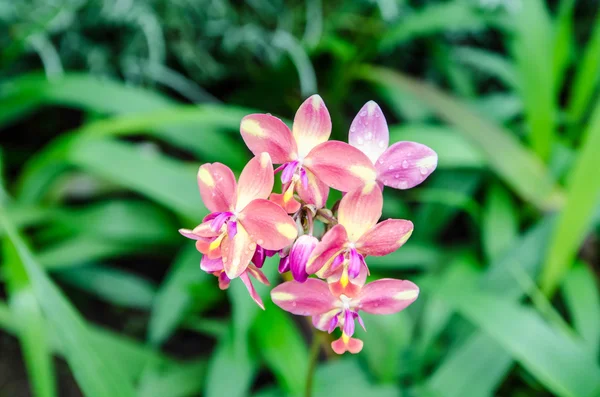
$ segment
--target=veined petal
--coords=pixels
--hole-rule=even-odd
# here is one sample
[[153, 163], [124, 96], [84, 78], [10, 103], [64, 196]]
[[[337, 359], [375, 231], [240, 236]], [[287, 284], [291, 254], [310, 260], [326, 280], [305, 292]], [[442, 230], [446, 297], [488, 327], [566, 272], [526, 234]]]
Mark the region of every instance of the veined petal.
[[347, 234], [343, 225], [336, 225], [323, 236], [321, 242], [316, 246], [309, 259], [307, 265], [307, 274], [313, 274], [322, 271], [326, 271], [330, 267], [334, 260], [345, 248], [344, 248], [347, 241]]
[[378, 224], [363, 235], [356, 244], [356, 249], [365, 255], [378, 256], [382, 256], [390, 254], [403, 245], [408, 239], [412, 233], [413, 229], [413, 223], [407, 220], [393, 219], [388, 219]]
[[306, 157], [303, 162], [303, 165], [317, 176], [325, 184], [335, 189], [345, 192], [358, 188], [369, 182], [375, 181], [377, 176], [375, 168], [368, 157], [358, 149], [346, 143], [338, 141], [329, 141], [321, 144], [314, 148]]
[[330, 292], [326, 282], [312, 278], [308, 278], [305, 283], [300, 283], [293, 281], [289, 281], [281, 284], [271, 290], [271, 297], [274, 303], [283, 309], [295, 315], [312, 316], [323, 314], [335, 308], [337, 300]]
[[250, 160], [243, 170], [240, 176], [237, 191], [237, 201], [235, 206], [237, 211], [243, 210], [252, 200], [259, 199], [267, 199], [272, 191], [274, 183], [274, 177], [271, 159], [268, 153], [264, 152]]
[[384, 185], [398, 189], [409, 189], [423, 182], [435, 169], [437, 165], [437, 156], [436, 152], [424, 145], [415, 142], [403, 141], [391, 145], [380, 157], [376, 164], [377, 173], [377, 177]]
[[239, 276], [242, 281], [246, 287], [249, 293], [252, 298], [257, 304], [261, 309], [265, 310], [262, 300], [256, 291], [249, 277], [248, 272], [244, 272]]
[[398, 312], [404, 309], [417, 299], [419, 292], [419, 288], [413, 283], [407, 280], [385, 279], [380, 279], [365, 285], [355, 300], [358, 304], [357, 309], [374, 314], [390, 314]]
[[240, 127], [241, 134], [244, 141], [252, 153], [257, 156], [264, 152], [269, 153], [274, 164], [282, 164], [289, 161], [295, 160], [297, 150], [296, 143], [289, 128], [280, 119], [268, 114], [251, 114], [242, 119]]
[[211, 273], [223, 270], [223, 263], [222, 258], [218, 258], [210, 259], [207, 255], [203, 255], [201, 260], [200, 263], [200, 269], [208, 273]]
[[349, 143], [360, 150], [367, 155], [370, 160], [374, 164], [380, 156], [387, 148], [389, 144], [389, 132], [386, 120], [380, 107], [373, 101], [369, 101], [363, 106], [354, 119], [351, 125], [349, 135]]
[[326, 184], [321, 181], [309, 170], [305, 169], [307, 182], [305, 187], [301, 180], [297, 181], [295, 187], [301, 199], [306, 203], [315, 205], [316, 209], [319, 209], [324, 207], [328, 198], [329, 188]]
[[376, 183], [371, 183], [347, 193], [341, 200], [338, 212], [338, 220], [340, 224], [344, 226], [348, 234], [349, 241], [356, 242], [369, 230], [375, 225], [381, 216], [383, 204], [383, 198], [381, 190], [377, 187]]
[[221, 251], [223, 259], [224, 267], [227, 276], [231, 279], [238, 277], [245, 271], [253, 256], [256, 249], [256, 243], [252, 241], [248, 233], [242, 225], [238, 225], [237, 229], [237, 233], [233, 239], [227, 238], [223, 238], [221, 245]]
[[298, 153], [300, 157], [304, 157], [317, 145], [328, 140], [331, 132], [331, 119], [328, 111], [321, 97], [315, 94], [304, 101], [296, 113], [293, 124], [293, 136], [296, 142], [298, 149]]
[[236, 186], [235, 177], [230, 168], [220, 163], [213, 163], [211, 164], [203, 164], [199, 169], [197, 175], [198, 184], [202, 200], [206, 207], [212, 212], [223, 212], [231, 210], [236, 200]]
[[248, 204], [238, 216], [238, 220], [251, 236], [252, 241], [266, 249], [273, 250], [279, 250], [289, 245], [296, 239], [298, 232], [296, 224], [293, 220], [280, 206], [270, 201], [261, 199], [257, 199]]

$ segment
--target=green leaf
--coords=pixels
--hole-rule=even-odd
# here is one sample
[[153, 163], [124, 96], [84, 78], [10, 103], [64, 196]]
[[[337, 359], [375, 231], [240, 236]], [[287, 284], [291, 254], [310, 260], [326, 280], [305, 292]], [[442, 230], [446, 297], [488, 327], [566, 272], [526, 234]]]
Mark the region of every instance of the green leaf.
[[549, 159], [555, 138], [555, 109], [556, 105], [555, 84], [555, 79], [553, 67], [548, 67], [548, 63], [553, 61], [554, 34], [551, 20], [543, 0], [529, 0], [522, 2], [519, 12], [519, 17], [511, 19], [514, 25], [514, 33], [510, 38], [510, 48], [514, 58], [519, 79], [518, 88], [524, 104], [527, 124], [529, 128], [528, 135], [533, 151], [543, 160]]
[[488, 190], [484, 210], [482, 229], [483, 247], [487, 257], [490, 262], [500, 256], [510, 245], [515, 240], [518, 235], [518, 222], [516, 209], [509, 192], [505, 188], [495, 182]]
[[161, 371], [159, 369], [146, 371], [140, 380], [140, 384], [138, 390], [138, 397], [162, 397], [166, 396], [173, 397], [186, 397], [192, 395], [199, 395], [204, 385], [204, 377], [206, 370], [206, 363], [203, 359], [196, 362], [188, 363]]
[[379, 85], [386, 85], [391, 88], [411, 93], [429, 106], [442, 118], [446, 120], [467, 137], [475, 147], [479, 149], [492, 169], [520, 196], [543, 210], [555, 209], [561, 205], [563, 200], [562, 193], [539, 158], [522, 146], [512, 134], [472, 111], [458, 99], [444, 93], [433, 87], [401, 74], [385, 68], [368, 66], [364, 66], [359, 74], [361, 78]]
[[583, 339], [588, 347], [589, 350], [596, 358], [600, 352], [600, 290], [595, 275], [585, 263], [579, 262], [569, 272], [565, 278], [562, 287], [562, 291], [575, 329]]
[[559, 284], [571, 265], [579, 247], [582, 243], [591, 224], [592, 216], [596, 209], [600, 195], [600, 179], [597, 172], [600, 168], [600, 157], [597, 150], [600, 146], [600, 101], [598, 101], [587, 131], [585, 140], [580, 150], [574, 165], [568, 176], [567, 187], [567, 198], [565, 206], [561, 211], [550, 243], [547, 248], [546, 261], [540, 279], [542, 289], [547, 293], [552, 293]]
[[480, 71], [496, 78], [505, 84], [508, 88], [514, 88], [518, 86], [518, 81], [517, 72], [513, 64], [508, 60], [504, 58], [499, 54], [473, 47], [458, 47], [452, 52], [458, 62], [475, 70]]
[[278, 308], [269, 300], [265, 305], [265, 310], [258, 315], [253, 326], [253, 334], [259, 354], [263, 357], [266, 364], [276, 377], [281, 388], [286, 391], [286, 395], [293, 396], [304, 396], [305, 386], [309, 365], [309, 350], [302, 336], [289, 315]]
[[60, 271], [55, 274], [62, 281], [78, 288], [106, 301], [118, 306], [142, 309], [146, 309], [150, 307], [154, 298], [156, 288], [151, 282], [133, 274], [119, 269], [101, 266], [87, 266], [78, 268]]
[[135, 396], [132, 385], [122, 372], [117, 371], [115, 366], [109, 360], [108, 352], [100, 352], [94, 348], [85, 322], [59, 290], [43, 271], [17, 232], [7, 219], [2, 208], [0, 215], [0, 222], [6, 231], [20, 258], [30, 280], [36, 296], [48, 320], [57, 331], [57, 336], [61, 343], [64, 355], [80, 387], [85, 394], [92, 397], [113, 396]]
[[386, 256], [372, 257], [368, 258], [369, 269], [376, 270], [411, 269], [432, 269], [440, 263], [443, 257], [443, 253], [438, 246], [432, 245], [428, 245], [415, 241], [409, 240], [402, 248]]
[[408, 124], [401, 126], [390, 126], [390, 142], [407, 141], [414, 141], [426, 145], [435, 150], [438, 155], [438, 168], [482, 168], [486, 165], [485, 160], [479, 151], [473, 145], [457, 132], [447, 127], [421, 124]]

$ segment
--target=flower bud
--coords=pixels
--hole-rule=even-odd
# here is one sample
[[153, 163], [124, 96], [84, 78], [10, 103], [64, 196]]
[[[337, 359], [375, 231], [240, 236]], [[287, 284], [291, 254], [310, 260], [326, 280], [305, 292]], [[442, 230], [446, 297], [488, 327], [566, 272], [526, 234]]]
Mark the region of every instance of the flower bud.
[[301, 235], [296, 241], [292, 247], [289, 255], [290, 259], [289, 265], [294, 279], [299, 282], [305, 282], [308, 276], [306, 270], [306, 266], [309, 258], [319, 241], [314, 236], [308, 235]]

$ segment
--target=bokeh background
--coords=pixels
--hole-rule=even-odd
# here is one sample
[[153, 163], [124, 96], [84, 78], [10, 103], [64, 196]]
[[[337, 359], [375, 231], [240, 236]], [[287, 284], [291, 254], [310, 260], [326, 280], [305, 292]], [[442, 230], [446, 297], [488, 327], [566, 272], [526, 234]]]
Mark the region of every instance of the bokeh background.
[[[0, 0], [0, 144], [1, 148], [0, 393], [2, 397], [41, 396], [273, 397], [280, 396], [551, 396], [592, 397], [600, 395], [600, 318], [598, 233], [600, 222], [600, 13], [596, 0], [295, 0]], [[380, 103], [390, 126], [391, 142], [414, 139], [437, 150], [439, 167], [423, 185], [409, 191], [385, 190], [384, 216], [412, 219], [416, 230], [407, 244], [391, 256], [367, 260], [374, 277], [408, 278], [422, 287], [419, 301], [397, 316], [366, 316], [365, 348], [359, 356], [337, 356], [325, 348], [330, 336], [313, 333], [307, 321], [289, 315], [268, 302], [265, 313], [255, 306], [237, 279], [227, 292], [219, 291], [215, 278], [198, 270], [200, 255], [176, 229], [195, 226], [207, 212], [199, 197], [194, 175], [200, 163], [222, 161], [238, 173], [250, 156], [239, 134], [239, 119], [250, 112], [269, 112], [290, 121], [303, 98], [319, 92], [333, 118], [333, 139], [346, 140], [350, 121], [367, 99]], [[280, 281], [273, 260], [264, 266], [274, 285]], [[305, 384], [314, 370], [309, 394]], [[266, 300], [269, 288], [259, 286]]]

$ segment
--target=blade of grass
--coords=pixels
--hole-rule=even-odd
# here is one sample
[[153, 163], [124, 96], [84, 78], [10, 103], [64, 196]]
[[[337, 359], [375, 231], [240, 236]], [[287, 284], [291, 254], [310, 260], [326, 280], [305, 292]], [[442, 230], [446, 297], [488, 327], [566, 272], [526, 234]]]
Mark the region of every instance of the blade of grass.
[[206, 363], [204, 359], [199, 361], [185, 364], [179, 367], [161, 371], [156, 370], [147, 372], [143, 375], [138, 388], [138, 397], [162, 397], [166, 396], [173, 397], [184, 397], [199, 394], [204, 386], [206, 367]]
[[495, 182], [488, 190], [484, 210], [482, 226], [482, 235], [484, 251], [489, 262], [491, 262], [500, 256], [511, 244], [518, 237], [518, 222], [516, 209], [509, 192], [505, 188]]
[[486, 158], [490, 166], [519, 196], [543, 210], [550, 210], [555, 209], [561, 205], [563, 200], [563, 195], [540, 159], [523, 147], [511, 133], [498, 126], [472, 111], [458, 99], [442, 92], [435, 88], [404, 75], [385, 68], [368, 66], [364, 66], [359, 73], [360, 78], [381, 85], [411, 93], [428, 105], [442, 118], [452, 124], [474, 144]]
[[487, 74], [496, 78], [503, 83], [509, 88], [514, 88], [518, 86], [518, 81], [517, 72], [513, 64], [499, 54], [473, 47], [459, 47], [454, 50], [453, 54], [458, 62], [473, 69]]
[[567, 184], [567, 197], [566, 204], [561, 211], [549, 245], [546, 251], [546, 259], [540, 280], [542, 290], [547, 294], [551, 294], [560, 283], [575, 258], [578, 249], [582, 243], [591, 224], [592, 216], [595, 211], [600, 195], [600, 179], [597, 172], [600, 168], [600, 157], [597, 150], [600, 146], [600, 101], [598, 101], [588, 128], [585, 139], [568, 177]]

